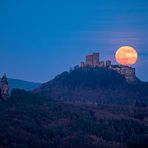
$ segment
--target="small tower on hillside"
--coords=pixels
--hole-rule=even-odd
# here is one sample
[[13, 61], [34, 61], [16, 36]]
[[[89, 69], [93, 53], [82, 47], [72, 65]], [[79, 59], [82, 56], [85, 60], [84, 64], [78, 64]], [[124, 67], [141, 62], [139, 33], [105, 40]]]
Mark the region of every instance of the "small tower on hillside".
[[1, 80], [1, 97], [4, 101], [5, 100], [9, 97], [9, 93], [8, 82], [6, 74], [5, 73]]

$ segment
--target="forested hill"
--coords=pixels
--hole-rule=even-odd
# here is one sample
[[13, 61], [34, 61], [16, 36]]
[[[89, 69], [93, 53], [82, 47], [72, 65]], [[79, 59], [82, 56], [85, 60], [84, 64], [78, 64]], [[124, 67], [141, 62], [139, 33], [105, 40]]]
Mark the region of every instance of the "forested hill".
[[26, 92], [22, 90], [13, 90], [10, 97], [5, 101], [0, 101], [0, 120], [1, 118], [0, 126], [0, 148], [42, 148], [40, 147], [47, 148], [107, 148], [126, 148], [144, 148], [148, 146], [148, 126], [147, 122], [148, 116], [148, 108], [144, 108], [131, 106], [109, 105], [93, 105], [58, 102], [51, 99], [42, 97], [37, 95], [30, 92]]
[[57, 100], [62, 100], [66, 101], [79, 102], [95, 103], [102, 104], [125, 104], [132, 105], [136, 103], [134, 102], [138, 102], [147, 104], [148, 102], [148, 87], [147, 83], [140, 82], [137, 78], [137, 83], [135, 84], [130, 84], [126, 82], [125, 78], [116, 72], [109, 69], [103, 68], [75, 68], [75, 69], [68, 72], [64, 72], [61, 74], [57, 76], [52, 80], [42, 85], [38, 88], [33, 91], [36, 93], [41, 94], [41, 95], [50, 97]]

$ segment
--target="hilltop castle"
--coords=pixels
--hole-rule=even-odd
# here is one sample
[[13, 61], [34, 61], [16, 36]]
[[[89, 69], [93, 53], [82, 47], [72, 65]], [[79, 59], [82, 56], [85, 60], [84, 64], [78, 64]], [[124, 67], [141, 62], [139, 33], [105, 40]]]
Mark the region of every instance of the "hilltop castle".
[[110, 60], [104, 61], [100, 61], [100, 53], [94, 53], [90, 55], [88, 55], [86, 56], [86, 60], [85, 62], [81, 62], [80, 65], [80, 67], [102, 67], [114, 70], [115, 71], [124, 76], [128, 82], [134, 82], [136, 79], [135, 70], [136, 69], [129, 66], [119, 65], [112, 65], [111, 61]]
[[0, 93], [0, 99], [5, 100], [8, 98], [9, 94], [8, 82], [6, 74], [5, 73], [1, 80], [1, 84]]

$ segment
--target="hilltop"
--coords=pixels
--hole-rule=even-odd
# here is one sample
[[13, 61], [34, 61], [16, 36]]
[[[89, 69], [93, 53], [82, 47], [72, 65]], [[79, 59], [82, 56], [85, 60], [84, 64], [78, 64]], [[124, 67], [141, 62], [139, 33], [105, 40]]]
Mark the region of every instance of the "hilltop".
[[148, 87], [147, 83], [141, 82], [137, 77], [136, 79], [136, 83], [128, 83], [125, 78], [125, 77], [113, 70], [105, 68], [93, 67], [77, 67], [72, 70], [68, 72], [64, 72], [57, 76], [52, 80], [48, 82], [43, 84], [38, 88], [34, 90], [34, 92], [42, 95], [48, 97], [50, 97], [56, 100], [60, 100], [74, 102], [92, 103], [103, 104], [119, 104], [134, 105], [136, 101], [143, 103], [148, 104], [148, 99], [147, 101], [148, 95]]

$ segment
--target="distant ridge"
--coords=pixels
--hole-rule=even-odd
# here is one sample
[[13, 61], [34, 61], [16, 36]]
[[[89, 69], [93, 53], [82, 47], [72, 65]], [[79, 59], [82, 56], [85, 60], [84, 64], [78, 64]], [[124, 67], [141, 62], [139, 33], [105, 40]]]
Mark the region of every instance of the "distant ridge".
[[27, 81], [21, 80], [9, 78], [8, 81], [9, 85], [9, 89], [11, 92], [11, 90], [16, 88], [23, 89], [29, 91], [31, 91], [35, 89], [35, 88], [40, 86], [42, 84], [40, 83], [31, 82]]

